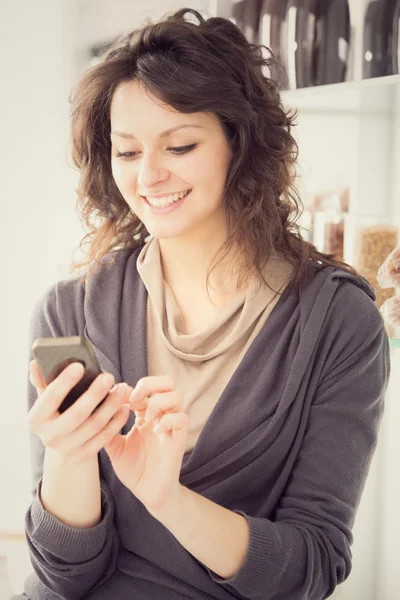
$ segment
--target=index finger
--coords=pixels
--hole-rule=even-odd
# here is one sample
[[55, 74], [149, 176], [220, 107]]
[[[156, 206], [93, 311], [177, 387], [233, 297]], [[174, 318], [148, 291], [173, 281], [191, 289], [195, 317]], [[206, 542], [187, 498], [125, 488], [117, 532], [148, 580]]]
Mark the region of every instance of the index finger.
[[140, 379], [137, 383], [129, 399], [129, 402], [135, 402], [135, 405], [140, 405], [141, 401], [156, 393], [172, 391], [175, 387], [175, 383], [170, 376], [149, 376]]

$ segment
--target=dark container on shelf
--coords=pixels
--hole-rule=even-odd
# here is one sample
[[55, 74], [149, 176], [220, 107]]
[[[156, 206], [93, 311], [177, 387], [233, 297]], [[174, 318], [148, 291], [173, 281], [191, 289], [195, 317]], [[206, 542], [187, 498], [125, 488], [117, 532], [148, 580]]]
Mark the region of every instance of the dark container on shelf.
[[287, 71], [289, 86], [290, 89], [294, 89], [312, 86], [314, 78], [313, 71], [313, 62], [316, 16], [318, 4], [318, 0], [289, 0], [287, 5], [286, 16], [286, 27], [285, 52], [287, 59]]
[[281, 68], [274, 66], [271, 67], [271, 77], [280, 83], [282, 88], [286, 85], [286, 75], [287, 65], [285, 53], [285, 21], [287, 4], [289, 0], [264, 0], [261, 6], [259, 28], [259, 43], [268, 47], [272, 52]]
[[351, 30], [350, 19], [350, 10], [348, 0], [319, 0], [317, 9], [315, 38], [314, 47], [314, 84], [319, 85], [337, 83], [345, 81], [348, 66]]
[[364, 19], [363, 42], [363, 67], [362, 71], [364, 79], [391, 75], [397, 72], [397, 49], [394, 55], [395, 38], [398, 38], [398, 18], [396, 28], [396, 15], [398, 12], [399, 0], [370, 0], [367, 6]]
[[391, 68], [392, 74], [400, 74], [400, 0], [397, 0], [393, 15], [392, 36], [390, 47], [391, 63]]
[[231, 19], [244, 34], [248, 42], [255, 44], [260, 43], [258, 42], [259, 36], [258, 34], [260, 13], [262, 0], [241, 0], [241, 1], [233, 5]]

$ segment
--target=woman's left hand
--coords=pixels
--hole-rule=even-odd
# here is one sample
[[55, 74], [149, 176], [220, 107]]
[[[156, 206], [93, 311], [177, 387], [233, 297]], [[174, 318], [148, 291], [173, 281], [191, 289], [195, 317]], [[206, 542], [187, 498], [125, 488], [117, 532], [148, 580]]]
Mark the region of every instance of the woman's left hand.
[[185, 452], [188, 433], [188, 416], [183, 410], [183, 398], [181, 393], [176, 390], [173, 380], [167, 376], [152, 376], [140, 379], [130, 397], [130, 406], [136, 416], [135, 423], [127, 435], [117, 434], [105, 447], [116, 474], [121, 481], [146, 507], [150, 512], [159, 510], [166, 506], [180, 490], [181, 485], [179, 479], [183, 456]]

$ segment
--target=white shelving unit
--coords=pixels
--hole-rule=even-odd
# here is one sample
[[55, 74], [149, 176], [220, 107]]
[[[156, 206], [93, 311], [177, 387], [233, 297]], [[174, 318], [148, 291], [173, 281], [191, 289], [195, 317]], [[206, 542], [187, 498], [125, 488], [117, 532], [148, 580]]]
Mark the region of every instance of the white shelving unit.
[[[307, 187], [320, 191], [321, 179], [325, 177], [328, 189], [337, 186], [349, 186], [351, 194], [349, 212], [354, 215], [363, 214], [384, 215], [400, 223], [400, 190], [394, 156], [400, 158], [398, 125], [400, 110], [399, 103], [400, 75], [396, 75], [371, 79], [362, 79], [362, 32], [367, 0], [350, 0], [351, 36], [349, 66], [345, 82], [336, 84], [282, 91], [282, 99], [285, 106], [299, 110], [299, 134], [295, 136], [300, 143], [300, 174], [303, 168], [308, 175]], [[235, 0], [209, 0], [209, 15], [230, 18]], [[328, 159], [326, 169], [321, 169], [320, 162], [324, 150], [323, 141]], [[337, 159], [332, 155], [333, 151], [337, 153]], [[323, 136], [325, 128], [328, 135]], [[316, 170], [312, 172], [313, 162]], [[338, 175], [335, 181], [335, 169]], [[315, 146], [315, 153], [310, 147]]]
[[[341, 187], [348, 187], [350, 191], [349, 213], [354, 219], [361, 215], [380, 216], [400, 225], [400, 185], [397, 166], [400, 153], [399, 121], [400, 117], [400, 75], [389, 77], [283, 92], [282, 97], [285, 107], [298, 110], [298, 132], [294, 132], [300, 148], [299, 162], [300, 172], [304, 177], [304, 203], [308, 202], [307, 191], [317, 193]], [[352, 254], [348, 253], [345, 259], [352, 263]], [[347, 245], [350, 253], [351, 242]]]

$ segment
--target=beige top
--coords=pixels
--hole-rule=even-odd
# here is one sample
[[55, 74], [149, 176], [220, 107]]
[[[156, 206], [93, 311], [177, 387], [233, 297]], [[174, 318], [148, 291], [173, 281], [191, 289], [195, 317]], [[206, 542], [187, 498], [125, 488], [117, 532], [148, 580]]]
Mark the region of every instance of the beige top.
[[[148, 375], [169, 375], [176, 383], [177, 388], [183, 393], [184, 408], [189, 418], [189, 433], [186, 451], [193, 450], [202, 429], [223, 391], [249, 347], [265, 323], [278, 301], [280, 296], [254, 278], [246, 290], [238, 294], [229, 307], [223, 307], [216, 311], [215, 321], [200, 333], [192, 334], [185, 333], [183, 318], [171, 290], [163, 278], [158, 239], [152, 237], [141, 250], [137, 260], [137, 267], [148, 293], [147, 310], [147, 349]], [[271, 287], [281, 293], [288, 283], [293, 267], [282, 259], [272, 259], [267, 272]]]

